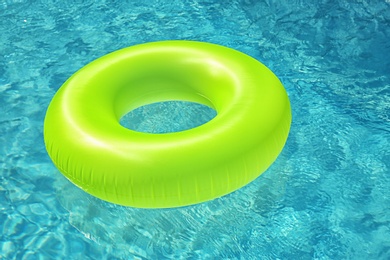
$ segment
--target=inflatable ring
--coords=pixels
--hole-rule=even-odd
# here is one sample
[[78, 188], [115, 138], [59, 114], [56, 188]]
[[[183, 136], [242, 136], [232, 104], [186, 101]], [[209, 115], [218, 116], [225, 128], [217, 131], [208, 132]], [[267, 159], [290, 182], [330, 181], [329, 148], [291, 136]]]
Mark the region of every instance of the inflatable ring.
[[[291, 123], [291, 112], [288, 97], [281, 83], [273, 73], [258, 61], [240, 52], [214, 44], [188, 41], [163, 41], [132, 46], [104, 56], [85, 66], [64, 83], [55, 95], [48, 108], [44, 124], [44, 138], [47, 151], [57, 168], [72, 182], [85, 191], [103, 200], [122, 205], [145, 208], [161, 208], [183, 206], [206, 201], [229, 193], [251, 182], [269, 167], [281, 151], [286, 141]], [[161, 134], [137, 132], [123, 127], [119, 122], [121, 117], [133, 109], [151, 103], [169, 100], [191, 101], [206, 105], [216, 110], [217, 116], [203, 125], [185, 131]]]

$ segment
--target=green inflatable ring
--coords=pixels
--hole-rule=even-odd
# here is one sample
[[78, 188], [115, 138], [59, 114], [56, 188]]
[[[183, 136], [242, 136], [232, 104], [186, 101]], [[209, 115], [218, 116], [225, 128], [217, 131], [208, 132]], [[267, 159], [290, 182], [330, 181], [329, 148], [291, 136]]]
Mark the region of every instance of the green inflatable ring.
[[[229, 193], [251, 182], [269, 167], [281, 151], [286, 141], [291, 123], [291, 110], [287, 94], [281, 83], [273, 73], [258, 61], [240, 52], [214, 44], [189, 41], [165, 41], [138, 45], [120, 50], [104, 56], [85, 66], [64, 83], [49, 105], [44, 122], [44, 138], [47, 151], [57, 168], [72, 182], [85, 191], [103, 200], [122, 205], [146, 208], [161, 208], [183, 206], [206, 201]], [[197, 102], [214, 108], [218, 115], [210, 121], [198, 127], [180, 132], [162, 134], [144, 133], [131, 130], [120, 125], [119, 119], [131, 110], [146, 104], [170, 100], [177, 100]]]

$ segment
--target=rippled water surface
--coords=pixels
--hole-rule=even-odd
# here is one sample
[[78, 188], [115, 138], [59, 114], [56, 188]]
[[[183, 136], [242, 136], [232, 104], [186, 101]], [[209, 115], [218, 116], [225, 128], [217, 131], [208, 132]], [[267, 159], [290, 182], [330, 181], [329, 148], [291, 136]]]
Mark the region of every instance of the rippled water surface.
[[[213, 0], [89, 1], [23, 1], [0, 0], [0, 255], [2, 259], [381, 259], [390, 259], [390, 12], [390, 3], [386, 0], [337, 1], [270, 1], [244, 0], [222, 1]], [[293, 121], [289, 138], [283, 151], [274, 164], [262, 175], [249, 185], [231, 194], [207, 203], [177, 209], [151, 210], [128, 208], [109, 204], [84, 193], [65, 179], [52, 164], [44, 148], [42, 133], [44, 115], [51, 98], [65, 80], [89, 62], [112, 51], [135, 44], [166, 39], [185, 39], [211, 42], [234, 48], [250, 55], [267, 65], [282, 81], [289, 95], [293, 112]], [[165, 120], [189, 125], [188, 114], [203, 119], [212, 117], [212, 111], [199, 108], [161, 104], [155, 109], [141, 109], [130, 116], [142, 129], [168, 127], [150, 119], [160, 116]], [[168, 111], [169, 119], [157, 112]]]

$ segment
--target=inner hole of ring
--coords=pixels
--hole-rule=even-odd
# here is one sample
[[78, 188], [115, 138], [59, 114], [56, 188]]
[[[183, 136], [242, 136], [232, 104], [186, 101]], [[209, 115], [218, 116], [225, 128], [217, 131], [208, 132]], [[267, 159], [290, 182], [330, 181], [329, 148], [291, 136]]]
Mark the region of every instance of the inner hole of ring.
[[218, 114], [213, 108], [199, 103], [186, 101], [165, 101], [163, 102], [158, 102], [142, 106], [135, 109], [124, 115], [120, 120], [121, 125], [129, 129], [140, 132], [157, 134], [177, 132], [188, 130], [197, 127], [206, 123], [213, 119]]

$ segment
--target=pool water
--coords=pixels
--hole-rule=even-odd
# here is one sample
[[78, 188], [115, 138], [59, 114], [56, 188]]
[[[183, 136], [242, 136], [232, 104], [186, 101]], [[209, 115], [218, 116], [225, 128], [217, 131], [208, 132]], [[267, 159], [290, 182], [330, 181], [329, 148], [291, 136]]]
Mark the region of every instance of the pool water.
[[[390, 1], [383, 0], [338, 1], [334, 0], [304, 1], [235, 0], [231, 1], [205, 0], [96, 1], [0, 0], [0, 259], [390, 259]], [[248, 54], [267, 65], [282, 81], [289, 95], [293, 113], [293, 122], [286, 146], [274, 164], [256, 180], [238, 191], [206, 203], [175, 209], [146, 210], [113, 205], [86, 194], [64, 178], [54, 166], [45, 151], [42, 129], [46, 109], [53, 95], [67, 78], [89, 62], [114, 50], [140, 43], [169, 39], [182, 39], [212, 42], [233, 48]], [[212, 111], [184, 105], [158, 104], [156, 109], [143, 108], [129, 116], [137, 127], [146, 131], [172, 131], [169, 125], [156, 119], [165, 111], [182, 127], [191, 127], [195, 120], [213, 117]], [[228, 144], [220, 149], [230, 149]]]
[[172, 101], [158, 102], [142, 106], [131, 111], [125, 115], [120, 120], [120, 124], [126, 128], [140, 132], [161, 134], [159, 133], [169, 133], [182, 131], [194, 128], [210, 121], [218, 114], [213, 108], [197, 103], [185, 101], [177, 101]]

